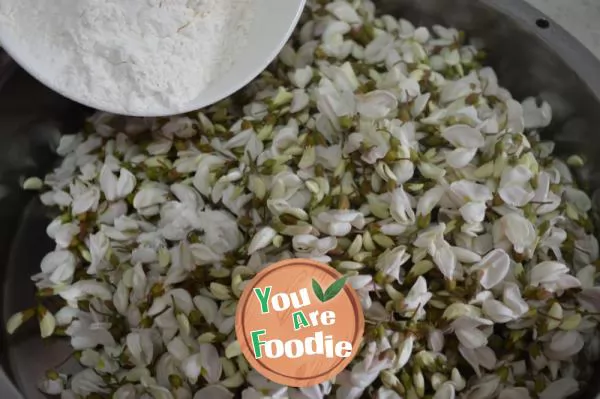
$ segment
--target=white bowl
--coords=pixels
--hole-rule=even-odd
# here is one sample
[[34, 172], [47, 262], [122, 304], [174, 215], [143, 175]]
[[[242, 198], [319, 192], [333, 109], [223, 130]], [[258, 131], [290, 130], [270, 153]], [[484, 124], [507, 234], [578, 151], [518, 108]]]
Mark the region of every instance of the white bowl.
[[66, 92], [57, 86], [44, 69], [27, 50], [20, 39], [0, 29], [0, 43], [6, 52], [25, 70], [31, 75], [49, 88], [74, 101], [89, 107], [116, 114], [145, 117], [169, 116], [192, 111], [214, 104], [239, 90], [257, 76], [273, 61], [289, 38], [297, 24], [307, 0], [256, 0], [256, 7], [253, 21], [250, 27], [246, 44], [236, 55], [234, 63], [230, 69], [213, 81], [192, 101], [177, 108], [166, 111], [163, 107], [159, 109], [148, 109], [141, 113], [134, 113], [128, 112], [118, 106], [109, 106], [96, 104], [83, 98], [75, 92]]

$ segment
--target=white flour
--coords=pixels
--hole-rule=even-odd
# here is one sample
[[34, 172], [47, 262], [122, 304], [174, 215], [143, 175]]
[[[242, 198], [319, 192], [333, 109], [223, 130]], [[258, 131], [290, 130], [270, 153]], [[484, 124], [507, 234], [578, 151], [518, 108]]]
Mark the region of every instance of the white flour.
[[244, 45], [253, 12], [252, 6], [255, 0], [0, 0], [0, 30], [9, 30], [35, 56], [35, 62], [51, 73], [51, 77], [58, 85], [60, 91], [78, 93], [90, 104], [98, 108], [117, 105], [131, 113], [141, 113], [145, 110], [164, 111], [179, 107], [193, 99], [214, 79], [231, 67], [236, 52]]

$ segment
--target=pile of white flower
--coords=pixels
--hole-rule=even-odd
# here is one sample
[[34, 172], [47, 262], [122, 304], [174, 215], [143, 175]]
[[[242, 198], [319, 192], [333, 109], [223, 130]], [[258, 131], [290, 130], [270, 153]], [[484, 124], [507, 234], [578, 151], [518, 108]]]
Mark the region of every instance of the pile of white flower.
[[[581, 167], [582, 159], [573, 155], [566, 162], [552, 156], [554, 143], [541, 140], [538, 130], [551, 122], [550, 106], [530, 98], [518, 103], [498, 82], [493, 69], [481, 66], [482, 51], [466, 42], [458, 30], [435, 26], [430, 30], [390, 16], [375, 17], [374, 4], [367, 0], [312, 1], [295, 35], [272, 66], [242, 92], [200, 113], [164, 119], [136, 119], [96, 113], [81, 134], [62, 137], [58, 150], [62, 164], [43, 179], [29, 178], [24, 186], [42, 189], [41, 202], [61, 211], [46, 229], [57, 248], [43, 259], [40, 273], [34, 276], [40, 305], [17, 314], [7, 323], [10, 333], [29, 318], [39, 318], [42, 337], [67, 336], [83, 369], [72, 377], [51, 369], [39, 386], [46, 392], [69, 398], [160, 399], [351, 398], [460, 398], [542, 399], [565, 398], [583, 388], [600, 353], [600, 287], [596, 286], [599, 249], [590, 217], [591, 201], [577, 186], [568, 166]], [[271, 262], [292, 257], [313, 258], [341, 271], [359, 294], [367, 323], [363, 345], [350, 367], [332, 381], [302, 390], [278, 385], [250, 370], [234, 334], [234, 317], [237, 301], [247, 281]]]

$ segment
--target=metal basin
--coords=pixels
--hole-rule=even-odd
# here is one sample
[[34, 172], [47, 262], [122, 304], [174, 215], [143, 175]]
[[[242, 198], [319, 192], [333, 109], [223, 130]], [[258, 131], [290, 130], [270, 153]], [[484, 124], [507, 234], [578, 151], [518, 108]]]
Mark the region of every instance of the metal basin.
[[[502, 84], [519, 98], [539, 94], [554, 107], [554, 124], [547, 130], [558, 144], [558, 151], [581, 151], [591, 162], [581, 177], [591, 191], [600, 188], [600, 157], [594, 155], [600, 153], [600, 63], [580, 43], [543, 15], [520, 0], [383, 0], [377, 2], [381, 11], [405, 17], [417, 24], [429, 25], [436, 23], [462, 28], [472, 37], [482, 39], [489, 49], [489, 64], [495, 68]], [[12, 313], [35, 304], [34, 288], [28, 277], [38, 271], [40, 260], [53, 245], [44, 232], [48, 221], [43, 208], [33, 195], [19, 189], [22, 176], [41, 175], [53, 164], [52, 146], [60, 132], [70, 132], [81, 127], [84, 116], [90, 111], [48, 90], [13, 64], [0, 50], [0, 271], [3, 282], [1, 296], [4, 323]], [[3, 337], [0, 355], [4, 372], [0, 368], [0, 399], [25, 398], [31, 399], [43, 398], [35, 386], [38, 379], [46, 370], [63, 362], [70, 352], [64, 341], [41, 341], [36, 326], [30, 324], [28, 329], [21, 330], [15, 337]], [[599, 392], [600, 382], [591, 381], [583, 397], [592, 398]]]

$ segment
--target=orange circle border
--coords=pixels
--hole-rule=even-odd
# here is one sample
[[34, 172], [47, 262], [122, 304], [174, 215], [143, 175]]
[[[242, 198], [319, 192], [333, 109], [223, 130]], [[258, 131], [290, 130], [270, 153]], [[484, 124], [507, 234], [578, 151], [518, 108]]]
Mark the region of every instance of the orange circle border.
[[347, 367], [357, 354], [364, 336], [364, 315], [360, 301], [354, 289], [348, 285], [344, 286], [343, 290], [350, 300], [354, 311], [355, 334], [352, 343], [353, 353], [348, 357], [342, 359], [330, 370], [315, 376], [305, 377], [288, 376], [271, 369], [254, 357], [244, 326], [245, 310], [254, 287], [264, 278], [268, 275], [283, 268], [296, 265], [309, 266], [318, 268], [335, 279], [342, 277], [341, 273], [329, 265], [309, 259], [299, 258], [294, 258], [275, 262], [259, 272], [244, 289], [237, 306], [235, 324], [236, 335], [241, 347], [242, 353], [252, 368], [269, 380], [280, 384], [292, 387], [305, 387], [312, 386], [331, 379], [337, 375]]

